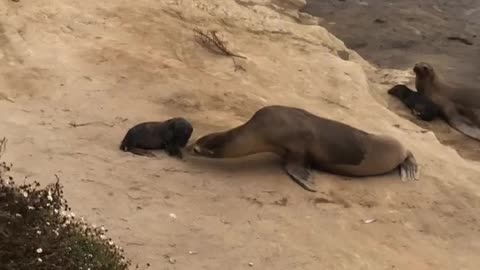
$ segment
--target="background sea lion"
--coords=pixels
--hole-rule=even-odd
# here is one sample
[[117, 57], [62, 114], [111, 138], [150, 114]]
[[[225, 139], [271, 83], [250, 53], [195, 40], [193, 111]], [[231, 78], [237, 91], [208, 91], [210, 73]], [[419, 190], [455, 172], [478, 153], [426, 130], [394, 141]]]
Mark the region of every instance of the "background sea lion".
[[430, 121], [434, 119], [440, 115], [440, 108], [425, 96], [416, 92], [412, 90], [405, 85], [396, 85], [387, 91], [388, 93], [396, 97], [410, 109], [414, 115], [421, 119], [425, 121]]
[[443, 81], [430, 64], [423, 62], [418, 62], [413, 69], [416, 75], [416, 87], [418, 92], [427, 97], [441, 109], [441, 114], [452, 127], [466, 135], [475, 139], [480, 140], [480, 89], [475, 89], [465, 86], [457, 85]]
[[182, 154], [180, 149], [186, 145], [193, 131], [192, 125], [185, 118], [173, 118], [163, 122], [147, 122], [141, 123], [129, 129], [120, 146], [120, 149], [124, 151], [128, 151], [138, 155], [151, 156], [156, 156], [146, 149], [165, 149], [170, 156], [176, 156], [182, 159]]
[[313, 182], [310, 168], [312, 168], [349, 176], [370, 176], [388, 173], [398, 167], [403, 180], [417, 179], [417, 166], [414, 156], [395, 139], [391, 137], [371, 134], [342, 123], [317, 116], [302, 109], [275, 105], [261, 108], [244, 124], [227, 131], [214, 133], [203, 136], [187, 148], [192, 154], [214, 158], [234, 158], [262, 152], [273, 152], [283, 157], [285, 170], [291, 178], [307, 190], [316, 192], [311, 186]]

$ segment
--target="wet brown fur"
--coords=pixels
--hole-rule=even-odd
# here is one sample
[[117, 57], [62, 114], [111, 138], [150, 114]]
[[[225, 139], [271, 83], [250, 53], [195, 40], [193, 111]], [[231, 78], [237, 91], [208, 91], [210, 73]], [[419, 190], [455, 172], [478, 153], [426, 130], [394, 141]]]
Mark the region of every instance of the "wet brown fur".
[[234, 158], [262, 152], [273, 152], [283, 157], [285, 161], [298, 163], [304, 166], [339, 174], [351, 176], [370, 176], [388, 173], [407, 161], [415, 162], [412, 154], [404, 148], [402, 144], [392, 137], [371, 134], [342, 123], [317, 116], [302, 109], [283, 106], [267, 106], [257, 111], [245, 124], [224, 132], [213, 133], [202, 137], [188, 148], [199, 155], [215, 158]]

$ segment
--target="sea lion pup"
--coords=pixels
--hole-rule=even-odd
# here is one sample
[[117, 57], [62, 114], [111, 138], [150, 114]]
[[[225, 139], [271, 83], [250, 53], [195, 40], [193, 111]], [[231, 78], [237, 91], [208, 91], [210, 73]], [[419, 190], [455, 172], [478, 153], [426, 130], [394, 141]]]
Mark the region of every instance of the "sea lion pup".
[[155, 155], [146, 149], [165, 149], [170, 156], [176, 156], [182, 159], [182, 154], [181, 150], [187, 143], [193, 131], [192, 125], [184, 118], [179, 117], [177, 118], [173, 118], [163, 122], [147, 122], [141, 123], [129, 129], [120, 146], [121, 150], [130, 152], [138, 155], [149, 156], [151, 157]]
[[396, 85], [388, 90], [388, 94], [396, 97], [405, 105], [411, 110], [412, 114], [425, 121], [431, 121], [437, 117], [440, 113], [440, 108], [425, 96], [420, 94], [404, 85]]
[[310, 169], [318, 169], [337, 174], [349, 176], [369, 176], [385, 174], [398, 167], [403, 181], [417, 179], [418, 168], [414, 156], [402, 144], [392, 137], [371, 134], [342, 123], [317, 116], [307, 111], [298, 108], [275, 105], [261, 108], [244, 124], [229, 130], [205, 135], [186, 148], [191, 154], [213, 158], [234, 158], [262, 152], [274, 152], [283, 158], [285, 171], [294, 181], [307, 190], [314, 192], [312, 176]]
[[443, 81], [430, 64], [423, 62], [418, 62], [413, 69], [416, 75], [416, 87], [418, 92], [427, 97], [440, 108], [441, 114], [451, 127], [472, 138], [480, 141], [480, 89], [475, 89], [463, 86], [456, 85]]

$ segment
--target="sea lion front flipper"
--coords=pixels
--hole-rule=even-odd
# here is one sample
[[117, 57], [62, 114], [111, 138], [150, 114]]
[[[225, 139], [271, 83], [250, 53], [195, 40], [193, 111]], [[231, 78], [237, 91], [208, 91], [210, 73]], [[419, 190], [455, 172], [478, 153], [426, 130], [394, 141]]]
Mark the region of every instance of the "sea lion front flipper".
[[302, 187], [308, 191], [312, 192], [316, 192], [316, 190], [315, 189], [311, 187], [314, 183], [312, 174], [311, 173], [306, 167], [301, 164], [297, 162], [293, 161], [289, 160], [291, 161], [287, 161], [284, 167], [288, 175], [297, 183]]
[[165, 147], [166, 152], [171, 156], [175, 156], [181, 159], [183, 158], [183, 157], [182, 153], [180, 149], [177, 145], [171, 144], [167, 144]]
[[128, 151], [134, 154], [142, 156], [151, 157], [155, 157], [157, 156], [153, 153], [147, 150], [139, 148], [135, 148], [129, 148]]
[[400, 164], [399, 168], [400, 172], [401, 180], [405, 182], [409, 180], [419, 180], [419, 172], [417, 163], [412, 153], [409, 151], [407, 155], [407, 158]]

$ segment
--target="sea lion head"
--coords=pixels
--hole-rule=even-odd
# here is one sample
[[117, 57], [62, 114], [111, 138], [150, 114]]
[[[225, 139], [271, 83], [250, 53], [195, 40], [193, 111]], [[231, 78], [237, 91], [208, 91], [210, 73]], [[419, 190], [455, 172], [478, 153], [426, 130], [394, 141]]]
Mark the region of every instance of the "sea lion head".
[[407, 97], [410, 92], [410, 90], [404, 85], [396, 85], [389, 90], [388, 89], [388, 94], [392, 95], [399, 98], [399, 99], [403, 100]]
[[219, 132], [215, 133], [211, 133], [200, 138], [193, 144], [189, 147], [189, 151], [195, 155], [216, 158], [222, 157], [226, 145], [228, 141], [228, 135], [223, 132]]
[[413, 69], [413, 70], [416, 76], [416, 87], [418, 92], [420, 93], [424, 93], [426, 87], [432, 83], [434, 81], [436, 76], [433, 67], [429, 64], [425, 62], [420, 62], [416, 64], [415, 65]]
[[187, 144], [193, 132], [193, 128], [191, 124], [186, 119], [179, 117], [175, 118], [173, 118], [166, 121], [168, 128], [169, 135], [167, 137], [171, 140], [175, 142], [178, 146], [183, 147]]

